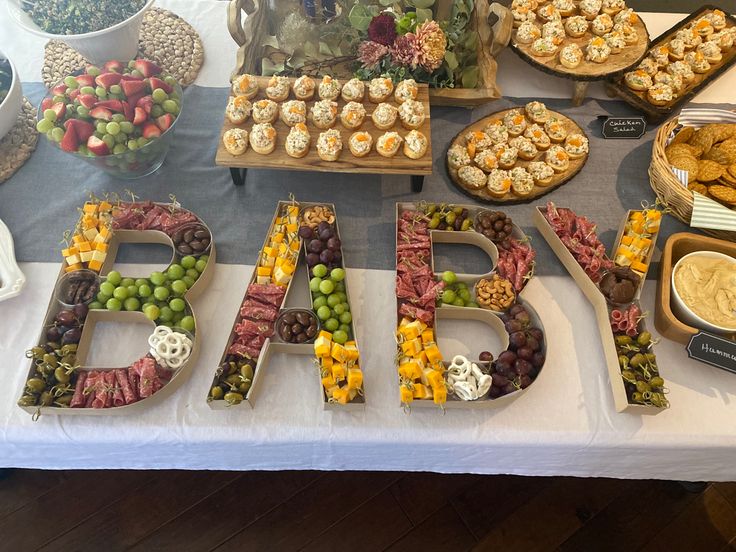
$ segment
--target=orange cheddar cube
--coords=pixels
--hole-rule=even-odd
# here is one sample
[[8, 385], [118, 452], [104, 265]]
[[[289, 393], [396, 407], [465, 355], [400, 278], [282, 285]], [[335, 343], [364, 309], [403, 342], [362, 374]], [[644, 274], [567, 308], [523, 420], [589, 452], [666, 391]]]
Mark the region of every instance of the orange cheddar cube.
[[93, 271], [98, 272], [101, 270], [102, 266], [102, 262], [92, 259], [88, 264], [88, 268]]
[[433, 388], [433, 397], [434, 403], [440, 405], [445, 403], [447, 399], [447, 391], [445, 387]]
[[424, 349], [425, 350], [429, 363], [433, 365], [437, 363], [442, 361], [442, 356], [437, 345], [436, 344], [432, 344]]
[[92, 250], [90, 243], [87, 241], [81, 241], [77, 244], [79, 249], [80, 253], [90, 251]]
[[65, 267], [64, 271], [67, 273], [82, 269], [83, 267], [81, 264], [77, 263]]
[[90, 202], [86, 202], [83, 207], [83, 211], [85, 214], [92, 215], [96, 214], [98, 209], [98, 205]]
[[427, 379], [430, 385], [434, 390], [440, 387], [444, 388], [445, 385], [444, 380], [442, 373], [436, 370], [432, 370], [431, 372], [427, 373]]
[[401, 385], [400, 390], [401, 403], [407, 404], [411, 403], [414, 399], [414, 393], [409, 387]]
[[349, 390], [346, 386], [345, 388], [339, 388], [335, 390], [332, 395], [332, 398], [340, 404], [346, 404], [350, 401]]
[[362, 387], [363, 380], [363, 376], [362, 371], [358, 368], [350, 368], [348, 371], [347, 380], [348, 388], [353, 389], [358, 389]]

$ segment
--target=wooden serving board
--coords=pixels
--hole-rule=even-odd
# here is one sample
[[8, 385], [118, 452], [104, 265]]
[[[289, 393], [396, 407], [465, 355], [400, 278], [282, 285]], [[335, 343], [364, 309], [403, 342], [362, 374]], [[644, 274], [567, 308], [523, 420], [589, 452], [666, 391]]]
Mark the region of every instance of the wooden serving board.
[[[516, 28], [512, 34], [510, 45], [513, 51], [528, 63], [540, 70], [549, 74], [577, 81], [587, 81], [602, 80], [620, 74], [637, 65], [646, 54], [649, 44], [649, 35], [646, 27], [640, 17], [633, 27], [636, 31], [639, 39], [637, 43], [625, 46], [620, 53], [610, 55], [607, 61], [603, 63], [596, 63], [583, 59], [576, 68], [567, 68], [559, 62], [559, 51], [565, 46], [573, 43], [578, 45], [584, 53], [590, 39], [596, 36], [589, 29], [583, 36], [578, 38], [567, 36], [554, 55], [544, 57], [535, 55], [532, 51], [531, 44], [522, 44], [516, 40]], [[539, 7], [544, 6], [548, 2], [540, 2]], [[541, 24], [538, 19], [538, 26], [541, 31]], [[563, 25], [567, 17], [562, 17]], [[578, 15], [577, 9], [573, 15]]]
[[[701, 74], [696, 73], [693, 81], [685, 86], [683, 90], [668, 104], [661, 106], [654, 105], [647, 100], [647, 91], [635, 91], [628, 87], [624, 81], [623, 75], [617, 75], [607, 87], [610, 92], [621, 97], [624, 101], [655, 119], [660, 119], [668, 116], [695, 97], [701, 90], [710, 84], [732, 66], [736, 61], [736, 43], [729, 50], [722, 50], [722, 59], [719, 63], [711, 64], [711, 68], [707, 73]], [[677, 32], [694, 20], [718, 8], [709, 4], [702, 7], [675, 25], [655, 39], [647, 53], [657, 47], [668, 44]], [[726, 28], [736, 27], [736, 17], [726, 12]]]
[[[235, 125], [225, 117], [216, 155], [216, 165], [239, 168], [260, 168], [302, 170], [330, 172], [350, 172], [390, 174], [428, 175], [432, 173], [432, 156], [428, 86], [420, 83], [418, 100], [424, 104], [426, 116], [424, 123], [418, 130], [426, 136], [428, 141], [427, 151], [423, 157], [416, 160], [406, 157], [403, 153], [402, 146], [393, 158], [382, 157], [376, 150], [376, 144], [379, 137], [385, 132], [376, 128], [371, 119], [371, 114], [377, 105], [368, 100], [367, 83], [364, 104], [366, 111], [365, 120], [359, 129], [346, 129], [340, 121], [339, 114], [346, 102], [340, 98], [336, 100], [338, 107], [338, 118], [333, 128], [339, 130], [342, 136], [343, 150], [338, 160], [334, 162], [323, 161], [317, 154], [316, 143], [320, 133], [325, 131], [314, 126], [309, 115], [312, 105], [319, 100], [316, 93], [314, 99], [306, 101], [308, 115], [306, 124], [311, 136], [310, 150], [304, 158], [296, 159], [288, 155], [285, 150], [285, 140], [291, 128], [279, 119], [272, 123], [277, 132], [277, 141], [276, 148], [271, 154], [265, 155], [257, 153], [249, 146], [244, 154], [235, 156], [227, 152], [222, 142], [222, 135], [231, 128], [242, 128], [250, 132], [254, 124], [252, 117], [240, 125]], [[367, 131], [373, 136], [373, 147], [369, 154], [361, 158], [356, 157], [349, 151], [348, 138], [358, 130]], [[265, 91], [270, 77], [257, 77], [260, 89], [259, 93], [251, 102], [266, 98]], [[388, 130], [397, 132], [403, 137], [410, 131], [402, 127], [398, 116], [394, 127]], [[386, 102], [399, 107], [392, 95]], [[292, 92], [288, 99], [295, 99]]]
[[[550, 192], [564, 184], [576, 175], [586, 163], [589, 153], [578, 159], [570, 159], [570, 164], [568, 170], [562, 173], [555, 173], [550, 184], [546, 186], [536, 185], [529, 196], [521, 197], [510, 192], [501, 198], [493, 197], [485, 187], [479, 190], [471, 190], [464, 187], [461, 183], [456, 171], [447, 165], [447, 169], [452, 181], [458, 189], [467, 195], [479, 201], [495, 204], [514, 204], [530, 202]], [[454, 138], [449, 147], [456, 145], [465, 145], [464, 137], [468, 132], [482, 130], [493, 120], [502, 119], [511, 109], [507, 109], [492, 114], [477, 121], [464, 129]], [[571, 119], [555, 111], [548, 110], [549, 114], [563, 123], [569, 134], [578, 133], [587, 136], [580, 126]], [[518, 158], [515, 167], [525, 167], [534, 161], [544, 160], [546, 150], [539, 152], [535, 158], [529, 161]], [[524, 112], [524, 107], [514, 108]], [[526, 123], [530, 123], [528, 117]]]

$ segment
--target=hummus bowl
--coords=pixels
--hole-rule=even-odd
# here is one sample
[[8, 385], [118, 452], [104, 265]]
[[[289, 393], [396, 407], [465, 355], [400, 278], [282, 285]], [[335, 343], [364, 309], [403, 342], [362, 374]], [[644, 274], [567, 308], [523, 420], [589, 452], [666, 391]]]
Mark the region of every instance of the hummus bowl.
[[713, 251], [697, 251], [688, 254], [679, 259], [675, 265], [671, 277], [672, 299], [671, 306], [674, 314], [683, 322], [700, 329], [719, 334], [728, 334], [736, 332], [736, 258], [725, 254]]

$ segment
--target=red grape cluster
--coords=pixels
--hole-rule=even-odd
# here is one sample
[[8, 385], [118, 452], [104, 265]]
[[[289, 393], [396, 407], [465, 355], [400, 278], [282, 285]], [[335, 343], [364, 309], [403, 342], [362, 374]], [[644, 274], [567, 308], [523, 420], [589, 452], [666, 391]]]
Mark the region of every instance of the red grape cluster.
[[82, 324], [88, 313], [88, 307], [84, 304], [77, 304], [71, 309], [65, 309], [58, 312], [54, 320], [54, 324], [47, 329], [46, 334], [46, 338], [50, 343], [63, 345], [72, 344], [76, 344], [80, 341], [81, 337]]
[[324, 221], [319, 223], [315, 229], [305, 225], [301, 226], [299, 230], [299, 236], [305, 241], [307, 253], [306, 258], [307, 264], [310, 269], [318, 264], [324, 264], [330, 269], [342, 266], [342, 260], [341, 243], [334, 225]]

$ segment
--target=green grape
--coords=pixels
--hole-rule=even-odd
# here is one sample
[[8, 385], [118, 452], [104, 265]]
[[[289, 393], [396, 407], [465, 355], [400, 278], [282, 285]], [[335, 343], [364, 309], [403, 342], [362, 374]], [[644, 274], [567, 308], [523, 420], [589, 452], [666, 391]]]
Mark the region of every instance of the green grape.
[[313, 267], [312, 272], [315, 277], [324, 278], [327, 274], [328, 270], [326, 266], [323, 264], [318, 264]]
[[98, 303], [105, 304], [111, 297], [111, 295], [109, 295], [101, 291], [96, 295], [96, 299]]
[[106, 132], [111, 135], [115, 136], [120, 133], [120, 124], [114, 121], [112, 121], [106, 124]]
[[192, 256], [186, 256], [181, 259], [180, 264], [181, 266], [187, 270], [192, 269], [195, 267], [196, 262], [196, 258]]
[[134, 297], [128, 297], [124, 302], [124, 309], [127, 311], [136, 311], [140, 309], [141, 305], [139, 298]]
[[330, 318], [331, 313], [329, 308], [325, 304], [317, 309], [317, 315], [320, 320], [325, 321]]
[[336, 294], [341, 299], [339, 300], [343, 303], [346, 303], [347, 301], [347, 296], [345, 292], [343, 291], [337, 291]]
[[194, 268], [187, 269], [187, 270], [185, 274], [189, 277], [196, 281], [198, 278], [200, 274], [200, 272]]
[[[339, 303], [335, 305], [334, 304], [333, 309], [336, 315], [341, 315], [345, 312], [346, 312], [344, 307], [342, 303]], [[333, 295], [329, 297], [334, 297], [334, 295]]]
[[124, 277], [126, 278], [122, 278], [119, 285], [126, 287], [136, 284], [134, 279], [129, 277]]
[[121, 94], [122, 92], [120, 85], [111, 85], [109, 91], [113, 94]]
[[156, 118], [162, 116], [164, 113], [164, 111], [160, 104], [154, 104], [151, 110], [151, 117]]
[[91, 65], [89, 66], [88, 66], [86, 70], [87, 74], [88, 74], [94, 77], [101, 75], [101, 71], [98, 67]]
[[123, 153], [127, 151], [127, 147], [125, 145], [121, 144], [115, 144], [115, 145], [113, 149], [113, 154], [118, 155]]
[[150, 320], [155, 320], [159, 318], [161, 311], [157, 305], [153, 304], [149, 304], [144, 307], [143, 311], [146, 317]]
[[100, 292], [110, 297], [112, 296], [116, 287], [110, 280], [109, 280], [100, 284]]
[[172, 264], [167, 270], [166, 275], [171, 280], [178, 280], [182, 278], [185, 274], [184, 268], [180, 265], [176, 264]]
[[332, 339], [334, 342], [342, 345], [343, 344], [348, 341], [348, 333], [338, 329], [338, 330], [333, 333]]
[[88, 305], [89, 310], [99, 310], [104, 308], [104, 304], [99, 301], [95, 300]]
[[194, 331], [195, 327], [195, 322], [193, 316], [189, 315], [190, 316], [184, 316], [179, 322], [180, 327], [185, 330], [190, 332]]
[[352, 321], [352, 316], [350, 312], [345, 312], [339, 316], [339, 319], [341, 323], [346, 324], [350, 324]]
[[196, 280], [193, 278], [187, 275], [185, 275], [182, 279], [182, 280], [186, 285], [188, 289], [192, 287], [194, 284]]
[[162, 306], [164, 307], [160, 307], [160, 312], [159, 319], [162, 321], [167, 322], [172, 320], [174, 315], [174, 313], [169, 306]]
[[104, 135], [106, 132], [106, 127], [107, 123], [103, 121], [101, 121], [96, 124], [96, 131]]
[[133, 285], [126, 286], [128, 293], [130, 297], [134, 297], [138, 295], [139, 286], [132, 284]]
[[169, 306], [174, 312], [179, 313], [185, 310], [186, 304], [184, 300], [180, 298], [174, 298], [169, 302]]
[[464, 302], [467, 302], [471, 300], [471, 295], [470, 291], [466, 288], [465, 288], [458, 290], [456, 293], [457, 297]]
[[114, 148], [115, 144], [115, 137], [109, 134], [105, 134], [102, 138], [102, 141], [107, 145], [108, 149], [112, 150]]
[[154, 289], [154, 296], [157, 300], [161, 301], [165, 301], [169, 297], [170, 293], [169, 289], [165, 287], [161, 286], [159, 286]]
[[451, 271], [445, 271], [442, 275], [442, 279], [446, 284], [450, 285], [454, 284], [457, 280], [457, 277], [455, 273]]
[[127, 141], [127, 146], [130, 151], [134, 151], [138, 149], [138, 145], [136, 140], [132, 139]]
[[42, 119], [37, 123], [36, 127], [39, 133], [45, 134], [50, 131], [54, 128], [53, 122], [47, 119]]
[[51, 130], [51, 135], [52, 139], [56, 142], [60, 142], [63, 138], [64, 134], [64, 130], [60, 127], [56, 127]]
[[175, 280], [171, 285], [171, 289], [175, 294], [182, 295], [186, 292], [188, 288], [186, 284], [183, 280]]
[[344, 332], [349, 335], [351, 330], [350, 326], [346, 324], [340, 324], [339, 329], [338, 327], [339, 330]]
[[106, 308], [111, 311], [120, 311], [122, 308], [122, 304], [120, 300], [116, 298], [110, 298], [106, 303]]
[[456, 296], [455, 292], [450, 289], [445, 289], [441, 295], [441, 299], [443, 303], [451, 304], [455, 301], [456, 297]]
[[163, 89], [157, 88], [155, 89], [154, 89], [151, 95], [153, 99], [154, 102], [159, 104], [163, 102], [168, 99], [168, 95]]
[[209, 260], [209, 255], [205, 254], [199, 257], [199, 260], [203, 261], [206, 264]]
[[314, 299], [313, 302], [313, 309], [316, 310], [322, 307], [327, 305], [327, 299], [325, 296], [321, 295], [320, 296]]
[[310, 280], [309, 285], [310, 290], [312, 293], [316, 293], [320, 291], [320, 286], [322, 282], [321, 278], [316, 276]]
[[136, 280], [135, 278], [134, 284], [139, 287], [142, 285], [144, 285], [148, 284], [148, 280], [144, 278], [137, 278]]
[[85, 107], [81, 105], [77, 107], [77, 113], [80, 117], [85, 118], [89, 116], [89, 110]]
[[337, 330], [339, 326], [339, 321], [335, 318], [330, 318], [324, 322], [324, 326], [327, 331], [333, 332]]
[[331, 271], [330, 275], [331, 279], [336, 282], [340, 282], [344, 280], [345, 276], [345, 270], [341, 268], [335, 268]]
[[120, 128], [123, 132], [127, 134], [131, 134], [134, 132], [135, 128], [133, 124], [129, 121], [126, 120], [119, 123], [120, 124]]
[[465, 302], [462, 298], [458, 297], [457, 297], [453, 303], [452, 303], [454, 306], [463, 307], [465, 306]]
[[95, 93], [98, 98], [102, 99], [106, 99], [107, 97], [107, 91], [103, 88], [105, 87], [97, 86], [95, 89]]
[[322, 280], [319, 285], [319, 291], [326, 295], [331, 294], [335, 288], [335, 283], [330, 280]]
[[91, 86], [83, 86], [80, 90], [80, 94], [89, 95], [94, 95], [95, 93], [95, 88]]
[[161, 105], [163, 109], [166, 113], [170, 113], [176, 115], [179, 111], [179, 107], [178, 103], [174, 101], [169, 99], [164, 101]]
[[144, 137], [139, 137], [137, 140], [138, 146], [139, 148], [143, 148], [147, 143], [148, 145], [148, 139]]
[[50, 108], [43, 111], [43, 119], [44, 119], [53, 123], [57, 121], [57, 112]]
[[202, 273], [205, 269], [207, 264], [207, 260], [206, 260], [201, 257], [200, 258], [195, 264], [195, 269], [200, 273]]
[[114, 122], [119, 123], [126, 121], [125, 116], [121, 113], [114, 113], [111, 118], [113, 123]]
[[113, 297], [121, 301], [123, 301], [129, 297], [129, 292], [127, 287], [119, 286], [120, 287], [116, 287], [113, 293]]
[[329, 307], [334, 309], [335, 307], [341, 303], [339, 296], [338, 295], [333, 293], [327, 298], [327, 303]]
[[153, 272], [150, 276], [150, 280], [155, 286], [159, 286], [163, 284], [166, 280], [166, 276], [161, 272]]
[[340, 281], [335, 284], [335, 290], [339, 292], [344, 292], [345, 290], [345, 283], [344, 281]]

